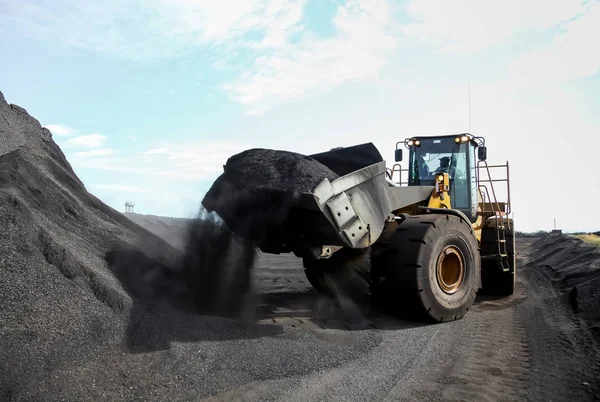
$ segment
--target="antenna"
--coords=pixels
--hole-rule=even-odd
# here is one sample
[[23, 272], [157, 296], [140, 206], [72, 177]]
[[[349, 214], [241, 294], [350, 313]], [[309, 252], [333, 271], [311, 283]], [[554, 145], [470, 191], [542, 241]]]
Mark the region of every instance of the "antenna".
[[470, 85], [470, 80], [468, 83], [468, 101], [469, 119], [469, 133], [471, 133], [471, 102]]

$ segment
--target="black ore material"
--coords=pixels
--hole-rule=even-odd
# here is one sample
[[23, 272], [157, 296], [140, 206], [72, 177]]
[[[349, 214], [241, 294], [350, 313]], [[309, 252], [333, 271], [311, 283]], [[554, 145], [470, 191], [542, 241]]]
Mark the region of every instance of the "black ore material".
[[326, 152], [310, 155], [310, 157], [323, 164], [339, 175], [342, 176], [379, 162], [383, 161], [383, 158], [373, 143], [367, 143], [354, 146], [336, 149]]
[[180, 269], [194, 299], [193, 305], [198, 313], [228, 316], [238, 316], [243, 312], [243, 308], [250, 290], [250, 273], [256, 256], [253, 246], [247, 241], [233, 236], [225, 226], [216, 223], [209, 219], [196, 219], [190, 225], [188, 242]]
[[244, 237], [252, 239], [255, 244], [262, 244], [285, 232], [292, 204], [295, 198], [302, 192], [311, 192], [325, 178], [335, 180], [339, 176], [322, 164], [307, 156], [291, 152], [265, 149], [251, 149], [230, 157], [224, 167], [224, 173], [217, 179], [201, 203], [207, 210], [217, 212], [231, 230]]
[[165, 301], [178, 310], [193, 314], [216, 315], [232, 317], [239, 317], [244, 311], [244, 306], [250, 291], [250, 273], [256, 254], [251, 245], [236, 237], [224, 226], [209, 218], [203, 219], [193, 219], [189, 226], [187, 243], [184, 252], [175, 264], [166, 265], [145, 256], [141, 251], [128, 247], [123, 247], [109, 251], [105, 257], [109, 268], [125, 289], [138, 302], [145, 304]]

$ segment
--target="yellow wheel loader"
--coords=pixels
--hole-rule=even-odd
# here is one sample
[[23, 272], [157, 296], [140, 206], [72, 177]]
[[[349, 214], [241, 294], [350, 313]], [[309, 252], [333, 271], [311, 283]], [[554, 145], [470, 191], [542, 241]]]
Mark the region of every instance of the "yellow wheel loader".
[[[509, 295], [514, 292], [516, 271], [514, 232], [510, 208], [509, 165], [490, 166], [486, 163], [487, 151], [484, 138], [469, 134], [409, 138], [396, 144], [395, 165], [390, 169], [372, 143], [340, 148], [309, 156], [337, 174], [339, 178], [332, 180], [325, 178], [310, 192], [296, 192], [292, 198], [286, 231], [270, 237], [257, 246], [265, 253], [292, 252], [303, 259], [307, 279], [319, 291], [334, 297], [366, 300], [399, 314], [407, 313], [438, 322], [461, 319], [471, 307], [479, 290], [500, 295]], [[505, 183], [505, 201], [499, 201], [494, 183]], [[492, 179], [493, 169], [505, 169], [505, 177]], [[401, 166], [404, 151], [409, 151], [406, 169]], [[213, 202], [213, 209], [220, 214], [217, 204]]]

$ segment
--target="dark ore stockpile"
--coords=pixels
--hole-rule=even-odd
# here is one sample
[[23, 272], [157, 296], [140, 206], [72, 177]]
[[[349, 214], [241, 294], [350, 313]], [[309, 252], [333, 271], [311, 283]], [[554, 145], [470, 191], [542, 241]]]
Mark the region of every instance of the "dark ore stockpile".
[[[359, 334], [332, 333], [318, 335], [277, 326], [261, 325], [197, 314], [207, 310], [227, 313], [238, 309], [241, 296], [230, 290], [247, 289], [247, 275], [236, 276], [227, 271], [216, 279], [202, 273], [213, 264], [248, 271], [254, 253], [220, 225], [207, 220], [195, 220], [183, 253], [106, 205], [88, 192], [53, 139], [51, 133], [19, 106], [8, 104], [0, 93], [0, 401], [69, 400], [194, 400], [256, 381], [299, 376], [340, 365], [357, 358], [376, 345], [378, 337]], [[235, 295], [225, 300], [210, 298], [217, 292]], [[238, 251], [224, 256], [220, 254], [219, 248]]]
[[572, 309], [574, 313], [582, 322], [596, 337], [600, 342], [600, 248], [567, 235], [544, 236], [532, 244], [531, 265], [536, 267], [536, 271], [548, 276], [552, 283], [562, 295], [563, 301]]

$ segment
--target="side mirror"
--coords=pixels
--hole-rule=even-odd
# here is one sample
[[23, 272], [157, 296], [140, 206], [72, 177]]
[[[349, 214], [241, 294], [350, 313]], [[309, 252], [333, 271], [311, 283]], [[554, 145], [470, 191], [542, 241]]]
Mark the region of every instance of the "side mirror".
[[395, 161], [398, 162], [402, 161], [403, 153], [402, 154], [402, 149], [396, 149], [395, 152]]
[[481, 161], [485, 161], [487, 158], [487, 148], [484, 146], [478, 148], [478, 159]]

